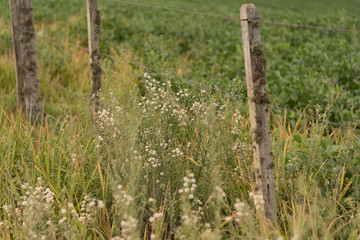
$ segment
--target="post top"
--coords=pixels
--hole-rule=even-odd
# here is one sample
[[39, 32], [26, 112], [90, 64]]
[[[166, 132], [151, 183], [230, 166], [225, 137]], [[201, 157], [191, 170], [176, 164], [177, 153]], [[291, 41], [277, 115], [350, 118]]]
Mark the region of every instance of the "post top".
[[244, 4], [240, 9], [240, 13], [241, 19], [245, 20], [250, 19], [259, 19], [259, 14], [257, 9], [254, 4]]

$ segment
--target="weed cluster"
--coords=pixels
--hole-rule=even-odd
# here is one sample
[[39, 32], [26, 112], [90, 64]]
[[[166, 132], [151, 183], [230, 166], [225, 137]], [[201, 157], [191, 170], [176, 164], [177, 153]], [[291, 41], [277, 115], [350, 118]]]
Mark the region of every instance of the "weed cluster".
[[70, 113], [62, 120], [55, 121], [45, 118], [42, 126], [30, 127], [21, 120], [2, 113], [0, 117], [3, 126], [0, 132], [3, 171], [0, 176], [1, 195], [0, 232], [1, 239], [135, 239], [263, 239], [273, 237], [279, 239], [355, 239], [359, 234], [360, 215], [358, 209], [359, 195], [358, 188], [359, 174], [355, 171], [358, 166], [359, 144], [355, 135], [350, 129], [345, 135], [338, 129], [327, 135], [325, 126], [314, 122], [302, 125], [303, 129], [289, 128], [286, 122], [275, 118], [275, 126], [272, 135], [277, 189], [278, 223], [272, 230], [264, 228], [259, 211], [264, 199], [253, 194], [255, 185], [249, 127], [247, 116], [241, 113], [242, 103], [223, 99], [204, 89], [197, 94], [189, 94], [190, 90], [176, 88], [168, 81], [158, 81], [146, 72], [139, 82], [143, 83], [142, 91], [124, 78], [118, 88], [109, 88], [102, 93], [102, 108], [97, 114], [95, 124], [97, 131], [93, 131], [93, 124], [88, 125], [91, 113], [73, 117]]

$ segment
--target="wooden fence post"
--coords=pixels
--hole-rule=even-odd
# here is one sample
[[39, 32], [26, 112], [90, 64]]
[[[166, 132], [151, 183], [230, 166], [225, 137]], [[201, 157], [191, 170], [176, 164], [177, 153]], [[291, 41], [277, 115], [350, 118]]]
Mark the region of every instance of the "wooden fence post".
[[87, 12], [88, 34], [88, 41], [89, 49], [91, 80], [91, 99], [93, 107], [94, 114], [97, 115], [99, 108], [99, 102], [101, 90], [101, 78], [100, 55], [99, 35], [100, 31], [100, 12], [97, 8], [97, 0], [87, 0]]
[[265, 89], [266, 83], [266, 61], [262, 47], [260, 34], [259, 15], [257, 9], [253, 4], [246, 4], [241, 7], [240, 11], [243, 45], [246, 75], [249, 110], [253, 144], [254, 160], [256, 183], [254, 194], [257, 198], [253, 200], [265, 214], [266, 218], [270, 220], [272, 225], [276, 225], [277, 216], [275, 192], [275, 185], [273, 173], [274, 164], [272, 158], [268, 113], [268, 109], [269, 99]]
[[21, 66], [21, 59], [22, 53], [21, 55], [20, 40], [20, 9], [18, 6], [18, 1], [16, 0], [9, 0], [12, 27], [13, 45], [15, 57], [15, 68], [16, 76], [17, 92], [18, 90], [17, 97], [17, 105], [18, 107], [22, 112], [25, 108], [25, 87]]
[[30, 118], [32, 123], [35, 123], [37, 118], [41, 117], [42, 109], [41, 100], [40, 83], [38, 73], [38, 68], [36, 48], [36, 43], [32, 0], [9, 0], [11, 13], [13, 36], [13, 41], [15, 54], [16, 72], [18, 95], [18, 107], [23, 108], [25, 104], [27, 114]]

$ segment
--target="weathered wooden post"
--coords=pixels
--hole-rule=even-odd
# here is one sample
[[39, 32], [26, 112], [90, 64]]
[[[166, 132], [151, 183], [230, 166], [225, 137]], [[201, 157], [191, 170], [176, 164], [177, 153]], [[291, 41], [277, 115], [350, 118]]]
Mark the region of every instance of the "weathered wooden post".
[[100, 103], [99, 104], [101, 89], [101, 78], [100, 55], [99, 35], [100, 31], [100, 12], [97, 7], [97, 0], [87, 0], [87, 12], [88, 34], [88, 41], [89, 49], [91, 80], [91, 99], [95, 116], [98, 112]]
[[272, 225], [276, 225], [277, 216], [275, 192], [275, 185], [273, 173], [274, 164], [272, 159], [271, 145], [269, 131], [268, 107], [269, 101], [265, 88], [266, 84], [266, 61], [262, 47], [261, 41], [259, 19], [259, 15], [256, 7], [252, 4], [246, 4], [241, 7], [240, 11], [243, 45], [246, 75], [249, 110], [253, 144], [254, 160], [256, 182], [256, 186], [254, 192], [256, 199], [254, 197], [255, 204], [258, 205], [260, 211], [264, 211], [266, 218], [270, 220]]
[[20, 9], [16, 0], [9, 0], [12, 27], [13, 43], [14, 52], [15, 56], [15, 63], [16, 81], [18, 94], [17, 95], [17, 103], [18, 107], [22, 112], [25, 108], [25, 87], [22, 71], [20, 65], [21, 67], [21, 59], [22, 53], [21, 55], [20, 40]]
[[23, 109], [26, 105], [26, 111], [33, 124], [41, 115], [42, 111], [41, 99], [40, 84], [38, 73], [38, 68], [36, 48], [36, 39], [34, 23], [33, 6], [32, 0], [9, 0], [11, 14], [13, 34], [13, 40], [15, 56], [16, 72], [18, 95], [18, 107]]

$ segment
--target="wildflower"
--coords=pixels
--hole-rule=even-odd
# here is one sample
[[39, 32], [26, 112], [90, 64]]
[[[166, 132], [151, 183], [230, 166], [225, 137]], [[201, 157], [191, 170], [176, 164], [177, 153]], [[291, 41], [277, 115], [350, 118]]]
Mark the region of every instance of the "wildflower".
[[59, 224], [61, 224], [65, 222], [67, 218], [65, 217], [63, 217], [59, 222]]
[[121, 240], [124, 239], [118, 236], [114, 237], [112, 237], [111, 240]]
[[291, 239], [292, 240], [299, 240], [299, 235], [295, 234]]
[[265, 203], [265, 202], [261, 193], [256, 193], [250, 192], [249, 194], [250, 198], [253, 198], [255, 207], [258, 210], [262, 208], [262, 207]]
[[100, 209], [104, 208], [104, 204], [103, 201], [99, 200], [98, 202], [98, 206]]
[[71, 155], [73, 163], [74, 162], [76, 162], [76, 157], [77, 157], [75, 153], [71, 154]]
[[221, 197], [224, 197], [222, 198], [226, 197], [225, 193], [221, 187], [217, 186], [214, 188], [217, 190]]

